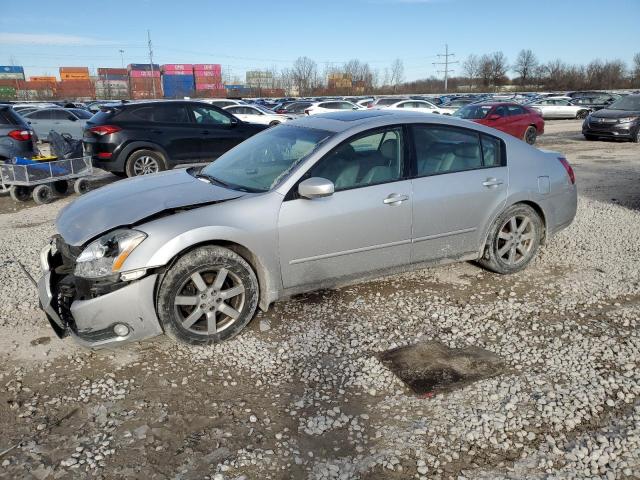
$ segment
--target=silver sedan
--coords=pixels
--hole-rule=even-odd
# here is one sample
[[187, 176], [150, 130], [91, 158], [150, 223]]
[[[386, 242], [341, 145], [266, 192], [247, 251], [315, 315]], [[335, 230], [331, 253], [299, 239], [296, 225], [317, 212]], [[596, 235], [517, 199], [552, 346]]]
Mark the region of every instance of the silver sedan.
[[178, 340], [194, 344], [216, 343], [233, 337], [249, 323], [258, 308], [266, 310], [272, 302], [297, 293], [339, 285], [374, 276], [450, 262], [476, 260], [490, 271], [505, 274], [521, 271], [533, 259], [541, 244], [572, 222], [576, 211], [575, 175], [566, 159], [560, 153], [540, 151], [513, 137], [475, 123], [439, 115], [370, 110], [332, 113], [299, 119], [265, 131], [249, 139], [202, 169], [182, 169], [122, 181], [89, 193], [65, 208], [57, 220], [58, 233], [41, 252], [43, 275], [39, 281], [40, 302], [52, 326], [60, 336], [69, 334], [89, 348], [121, 344], [165, 333]]

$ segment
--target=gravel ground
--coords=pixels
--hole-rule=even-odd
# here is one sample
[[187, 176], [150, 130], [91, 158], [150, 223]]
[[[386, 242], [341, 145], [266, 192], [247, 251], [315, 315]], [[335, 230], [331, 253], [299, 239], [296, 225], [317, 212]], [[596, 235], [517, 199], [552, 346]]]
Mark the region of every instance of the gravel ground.
[[[407, 478], [502, 479], [640, 478], [640, 237], [639, 146], [612, 142], [585, 142], [577, 132], [579, 122], [549, 122], [539, 146], [564, 152], [576, 168], [581, 194], [576, 222], [547, 245], [527, 271], [508, 277], [494, 275], [467, 263], [398, 275], [337, 290], [323, 291], [278, 303], [267, 314], [260, 314], [238, 338], [214, 347], [198, 348], [176, 345], [163, 338], [113, 351], [90, 352], [55, 338], [39, 313], [34, 289], [14, 264], [0, 267], [0, 403], [6, 406], [0, 410], [0, 478], [191, 478], [238, 479], [270, 478], [351, 479]], [[497, 355], [505, 362], [500, 374], [451, 392], [417, 397], [377, 358], [382, 351], [433, 339], [453, 349], [476, 345]], [[0, 260], [18, 258], [35, 274], [39, 248], [53, 231], [52, 220], [68, 199], [0, 216]]]

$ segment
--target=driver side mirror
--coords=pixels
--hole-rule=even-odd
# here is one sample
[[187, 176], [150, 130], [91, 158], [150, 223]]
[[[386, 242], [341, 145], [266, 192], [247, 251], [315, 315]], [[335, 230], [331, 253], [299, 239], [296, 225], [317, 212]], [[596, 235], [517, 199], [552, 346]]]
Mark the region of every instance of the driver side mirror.
[[496, 121], [494, 120], [499, 120], [501, 117], [501, 115], [495, 113], [490, 115], [486, 118], [489, 120]]
[[320, 198], [330, 196], [334, 193], [335, 189], [334, 183], [327, 179], [316, 177], [312, 177], [301, 182], [298, 186], [298, 193], [300, 197], [310, 199]]

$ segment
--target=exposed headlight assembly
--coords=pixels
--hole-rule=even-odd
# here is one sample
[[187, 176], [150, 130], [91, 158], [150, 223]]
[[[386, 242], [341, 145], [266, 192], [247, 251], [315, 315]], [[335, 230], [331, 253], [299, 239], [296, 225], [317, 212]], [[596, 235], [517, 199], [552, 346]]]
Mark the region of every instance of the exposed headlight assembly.
[[125, 261], [132, 252], [147, 236], [145, 233], [136, 230], [126, 229], [118, 229], [106, 234], [89, 244], [78, 257], [76, 261], [75, 275], [85, 278], [100, 278], [110, 276], [119, 273]]
[[635, 117], [627, 117], [623, 118], [619, 118], [618, 120], [618, 123], [628, 123], [633, 121], [637, 118]]

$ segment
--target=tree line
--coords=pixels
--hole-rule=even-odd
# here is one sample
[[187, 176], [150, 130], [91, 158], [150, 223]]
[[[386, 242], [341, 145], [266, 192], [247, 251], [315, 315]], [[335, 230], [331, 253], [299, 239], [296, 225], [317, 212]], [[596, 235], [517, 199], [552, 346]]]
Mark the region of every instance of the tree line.
[[[453, 92], [476, 91], [499, 91], [507, 88], [525, 91], [562, 90], [599, 90], [640, 88], [640, 52], [634, 55], [631, 66], [619, 59], [609, 60], [596, 59], [585, 65], [566, 63], [559, 58], [545, 63], [539, 61], [533, 50], [523, 49], [518, 54], [512, 64], [502, 51], [479, 55], [471, 54], [461, 64], [461, 74], [449, 78], [449, 90]], [[274, 86], [301, 96], [336, 94], [345, 95], [368, 94], [436, 93], [444, 91], [442, 78], [433, 76], [424, 79], [405, 82], [403, 61], [398, 58], [387, 67], [375, 70], [368, 63], [353, 59], [343, 64], [325, 64], [322, 69], [313, 59], [303, 56], [295, 60], [291, 67], [282, 69], [272, 68]], [[351, 87], [332, 88], [327, 82], [328, 76], [342, 73], [352, 80]]]

